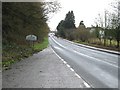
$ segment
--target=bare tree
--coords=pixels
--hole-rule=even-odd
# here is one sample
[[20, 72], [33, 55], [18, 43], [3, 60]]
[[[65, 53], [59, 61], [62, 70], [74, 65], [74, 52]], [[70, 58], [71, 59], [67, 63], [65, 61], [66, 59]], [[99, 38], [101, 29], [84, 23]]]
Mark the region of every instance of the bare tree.
[[113, 15], [111, 21], [112, 28], [114, 29], [114, 37], [117, 41], [117, 47], [119, 47], [120, 37], [120, 1], [119, 0], [114, 3], [116, 4], [113, 4], [113, 7], [114, 11], [112, 15]]
[[58, 1], [55, 1], [51, 2], [43, 2], [44, 12], [44, 16], [45, 14], [46, 18], [52, 18], [49, 16], [52, 16], [50, 15], [58, 12], [56, 11], [59, 11], [61, 7], [61, 5]]

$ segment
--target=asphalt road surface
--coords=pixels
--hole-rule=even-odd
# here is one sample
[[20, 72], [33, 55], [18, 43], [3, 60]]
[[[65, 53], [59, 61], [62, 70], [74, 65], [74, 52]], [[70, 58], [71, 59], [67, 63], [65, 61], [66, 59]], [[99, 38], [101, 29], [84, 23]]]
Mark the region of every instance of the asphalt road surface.
[[76, 45], [74, 43], [70, 43], [70, 42], [64, 39], [58, 38], [53, 35], [51, 35], [50, 34], [49, 39], [50, 44], [57, 54], [69, 64], [85, 81], [91, 85], [91, 87], [96, 88], [118, 88], [118, 70], [120, 67], [118, 65], [118, 55], [108, 53], [96, 50], [94, 50], [87, 48]]
[[40, 52], [35, 54], [32, 56], [14, 64], [10, 67], [11, 69], [4, 71], [3, 70], [2, 77], [2, 88], [85, 88], [87, 87], [83, 79], [82, 78], [78, 78], [73, 70], [72, 72], [68, 66], [67, 68], [68, 64], [63, 63], [63, 61], [59, 58], [58, 57], [53, 51], [51, 47], [49, 47]]

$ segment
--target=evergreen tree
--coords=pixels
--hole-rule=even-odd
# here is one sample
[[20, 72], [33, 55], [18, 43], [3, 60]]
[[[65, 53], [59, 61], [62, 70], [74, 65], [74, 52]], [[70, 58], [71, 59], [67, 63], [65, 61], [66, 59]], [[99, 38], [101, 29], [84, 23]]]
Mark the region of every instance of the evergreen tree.
[[64, 20], [61, 20], [57, 27], [58, 33], [61, 37], [65, 37], [64, 26]]
[[70, 33], [74, 33], [73, 32], [76, 27], [75, 26], [75, 19], [73, 11], [69, 11], [66, 15], [65, 19], [60, 21], [60, 22], [57, 27], [58, 32], [57, 33], [58, 35], [64, 38], [70, 39], [73, 38], [69, 35], [73, 35]]
[[65, 19], [64, 26], [66, 29], [71, 29], [75, 28], [75, 19], [73, 11], [69, 11], [66, 15]]

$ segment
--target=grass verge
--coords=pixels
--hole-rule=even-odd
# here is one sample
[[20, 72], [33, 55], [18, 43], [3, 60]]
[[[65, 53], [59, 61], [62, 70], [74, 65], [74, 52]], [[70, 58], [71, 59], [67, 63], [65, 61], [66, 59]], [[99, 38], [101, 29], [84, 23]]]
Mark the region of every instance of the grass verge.
[[73, 40], [73, 42], [82, 44], [95, 47], [104, 49], [116, 51], [120, 51], [120, 48], [118, 48], [111, 46], [105, 46], [102, 44], [94, 44], [86, 42], [83, 42], [75, 40], [74, 42]]
[[36, 42], [32, 48], [28, 46], [20, 46], [13, 44], [14, 45], [5, 46], [7, 47], [3, 48], [2, 57], [2, 63], [0, 63], [1, 66], [2, 64], [2, 69], [5, 70], [11, 69], [9, 67], [9, 66], [15, 63], [16, 62], [17, 62], [23, 59], [28, 58], [28, 57], [33, 55], [33, 54], [38, 52], [41, 51], [47, 47], [49, 43], [48, 42], [48, 37], [46, 37], [43, 42], [37, 43]]
[[35, 43], [33, 47], [34, 52], [38, 52], [44, 49], [48, 46], [49, 42], [48, 41], [48, 37], [44, 38], [44, 41], [41, 43]]

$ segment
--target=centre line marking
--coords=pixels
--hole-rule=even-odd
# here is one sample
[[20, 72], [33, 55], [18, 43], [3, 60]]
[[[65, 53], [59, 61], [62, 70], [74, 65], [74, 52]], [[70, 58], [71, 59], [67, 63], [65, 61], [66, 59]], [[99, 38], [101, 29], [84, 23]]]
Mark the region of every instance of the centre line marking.
[[[92, 59], [93, 61], [93, 59], [107, 64], [117, 68], [120, 68], [120, 67], [115, 65], [108, 62], [104, 61], [98, 59], [84, 54], [76, 51], [75, 50], [71, 50], [74, 52], [78, 54]], [[66, 48], [66, 47], [62, 45], [57, 42], [52, 38], [53, 41], [60, 46], [68, 50], [68, 48]]]
[[[70, 69], [72, 71], [76, 74], [74, 75], [78, 77], [78, 78], [83, 80], [84, 85], [88, 88], [90, 88], [90, 87], [78, 74], [74, 71], [75, 70], [71, 68], [70, 65], [69, 66], [65, 60], [64, 62], [64, 58], [63, 60], [53, 49], [51, 50], [57, 55], [59, 59], [63, 61]], [[80, 86], [81, 86], [81, 85], [80, 84]]]

